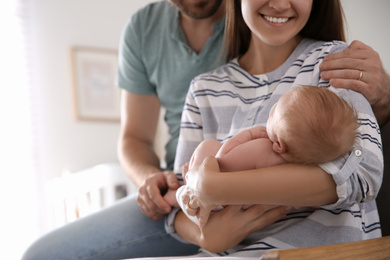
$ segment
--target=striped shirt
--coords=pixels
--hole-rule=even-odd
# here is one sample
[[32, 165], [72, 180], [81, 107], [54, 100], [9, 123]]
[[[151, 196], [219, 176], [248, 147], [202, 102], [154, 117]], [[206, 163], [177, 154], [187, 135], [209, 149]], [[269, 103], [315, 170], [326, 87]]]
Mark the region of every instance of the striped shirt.
[[[383, 171], [383, 158], [379, 126], [368, 102], [362, 95], [350, 90], [333, 88], [328, 81], [321, 80], [319, 66], [326, 55], [343, 50], [347, 45], [342, 42], [323, 42], [304, 39], [285, 62], [277, 70], [261, 75], [250, 75], [238, 64], [237, 59], [211, 72], [200, 75], [192, 81], [186, 100], [181, 121], [181, 129], [175, 162], [175, 172], [180, 175], [182, 165], [189, 160], [196, 147], [205, 139], [216, 139], [223, 142], [245, 129], [255, 126], [265, 126], [271, 108], [285, 92], [301, 85], [309, 85], [327, 87], [352, 104], [357, 112], [360, 125], [353, 149], [345, 157], [320, 165], [322, 169], [332, 175], [337, 187], [338, 201], [331, 205], [325, 205], [318, 209], [308, 208], [296, 210], [277, 222], [249, 236], [237, 246], [218, 255], [243, 256], [257, 257], [269, 250], [332, 244], [381, 237], [380, 225], [375, 200], [381, 184]], [[166, 218], [166, 230], [174, 236], [180, 239], [173, 228], [174, 212]]]

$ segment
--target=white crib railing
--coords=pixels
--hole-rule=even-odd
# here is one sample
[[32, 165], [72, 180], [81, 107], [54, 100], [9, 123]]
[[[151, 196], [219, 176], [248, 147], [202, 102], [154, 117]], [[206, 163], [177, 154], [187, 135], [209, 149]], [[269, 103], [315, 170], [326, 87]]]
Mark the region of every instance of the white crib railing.
[[116, 201], [132, 193], [136, 192], [137, 188], [126, 175], [119, 163], [108, 163], [99, 165], [81, 171], [72, 173], [68, 171], [64, 171], [62, 176], [49, 181], [45, 184], [45, 189], [47, 201], [47, 216], [49, 229], [61, 226], [78, 218], [88, 215], [112, 204]]

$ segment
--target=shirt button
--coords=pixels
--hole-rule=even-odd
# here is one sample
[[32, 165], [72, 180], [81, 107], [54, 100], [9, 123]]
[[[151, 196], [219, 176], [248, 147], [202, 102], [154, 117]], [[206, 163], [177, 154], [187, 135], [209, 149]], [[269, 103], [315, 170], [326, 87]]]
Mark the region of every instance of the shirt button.
[[192, 49], [190, 47], [188, 50], [189, 55], [190, 54], [192, 54]]
[[263, 82], [268, 80], [268, 79], [267, 75], [263, 74], [259, 76], [260, 83], [261, 82]]
[[355, 155], [358, 157], [360, 157], [362, 154], [361, 150], [355, 150]]
[[253, 117], [252, 116], [248, 116], [247, 119], [248, 120], [252, 120]]

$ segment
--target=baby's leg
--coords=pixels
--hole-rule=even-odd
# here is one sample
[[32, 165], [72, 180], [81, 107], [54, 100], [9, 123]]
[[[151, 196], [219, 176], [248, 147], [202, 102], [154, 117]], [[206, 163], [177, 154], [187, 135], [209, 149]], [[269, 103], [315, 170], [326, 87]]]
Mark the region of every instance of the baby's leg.
[[238, 145], [225, 154], [216, 159], [218, 159], [219, 165], [222, 172], [231, 171], [238, 171], [247, 170], [271, 166], [274, 164], [274, 157], [281, 157], [275, 153], [272, 149], [272, 142], [267, 138], [261, 138], [259, 139], [255, 139], [242, 144]]
[[219, 141], [212, 139], [209, 139], [205, 140], [201, 143], [198, 146], [195, 150], [191, 158], [190, 164], [189, 165], [189, 169], [191, 169], [194, 167], [198, 166], [203, 163], [204, 159], [208, 157], [209, 156], [215, 156], [222, 145]]
[[176, 191], [178, 190], [175, 190], [169, 189], [165, 195], [163, 197], [166, 202], [170, 205], [174, 207], [178, 207], [181, 205], [179, 205], [177, 200], [176, 199]]

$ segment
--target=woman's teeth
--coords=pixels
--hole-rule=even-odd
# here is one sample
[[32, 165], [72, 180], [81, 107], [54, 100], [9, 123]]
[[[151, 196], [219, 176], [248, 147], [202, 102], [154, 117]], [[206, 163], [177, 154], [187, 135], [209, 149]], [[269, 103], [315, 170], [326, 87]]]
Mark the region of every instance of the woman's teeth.
[[275, 23], [286, 23], [288, 20], [288, 18], [279, 18], [267, 16], [264, 16], [264, 17], [268, 22]]

